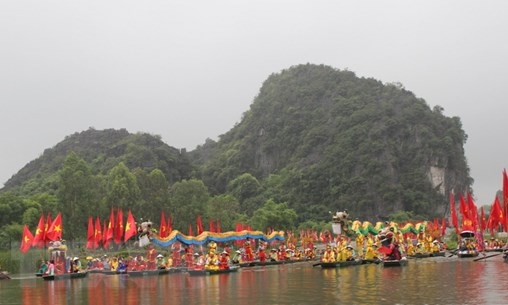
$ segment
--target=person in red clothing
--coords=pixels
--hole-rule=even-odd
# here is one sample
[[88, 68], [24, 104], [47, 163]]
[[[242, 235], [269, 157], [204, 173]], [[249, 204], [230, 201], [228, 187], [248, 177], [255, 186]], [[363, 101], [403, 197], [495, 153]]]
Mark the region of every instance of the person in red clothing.
[[227, 252], [225, 251], [223, 251], [220, 256], [219, 261], [219, 269], [229, 269], [229, 256]]
[[259, 249], [258, 254], [258, 258], [260, 262], [265, 262], [267, 258], [267, 254], [266, 254], [264, 246], [261, 246]]
[[247, 262], [251, 262], [254, 260], [254, 256], [253, 254], [251, 242], [250, 238], [247, 237], [246, 241], [244, 243], [245, 257], [245, 261]]
[[156, 262], [156, 258], [157, 254], [155, 248], [153, 244], [151, 244], [147, 246], [147, 252], [146, 256], [147, 260], [147, 270], [155, 270], [157, 269]]

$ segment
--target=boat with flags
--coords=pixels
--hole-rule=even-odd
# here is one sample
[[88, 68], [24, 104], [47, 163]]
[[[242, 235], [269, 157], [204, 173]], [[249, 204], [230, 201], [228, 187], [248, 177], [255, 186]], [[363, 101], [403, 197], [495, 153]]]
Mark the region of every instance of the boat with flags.
[[469, 230], [465, 230], [460, 233], [460, 238], [458, 250], [457, 249], [456, 255], [460, 258], [476, 257], [478, 256], [480, 252], [478, 249], [478, 243], [477, 241], [475, 232]]

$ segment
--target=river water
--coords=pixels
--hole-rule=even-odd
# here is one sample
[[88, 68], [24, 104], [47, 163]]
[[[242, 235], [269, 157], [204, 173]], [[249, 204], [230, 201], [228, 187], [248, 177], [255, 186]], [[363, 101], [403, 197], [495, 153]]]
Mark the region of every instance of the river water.
[[60, 305], [69, 304], [91, 304], [95, 305], [138, 304], [208, 304], [212, 305], [287, 304], [508, 304], [508, 264], [503, 262], [500, 255], [479, 261], [445, 257], [418, 259], [410, 259], [408, 266], [384, 268], [375, 264], [345, 267], [336, 269], [323, 269], [308, 262], [274, 266], [242, 268], [236, 273], [199, 277], [181, 273], [135, 278], [124, 275], [115, 275], [89, 274], [87, 278], [49, 282], [30, 275], [12, 275], [13, 279], [0, 281], [0, 304]]

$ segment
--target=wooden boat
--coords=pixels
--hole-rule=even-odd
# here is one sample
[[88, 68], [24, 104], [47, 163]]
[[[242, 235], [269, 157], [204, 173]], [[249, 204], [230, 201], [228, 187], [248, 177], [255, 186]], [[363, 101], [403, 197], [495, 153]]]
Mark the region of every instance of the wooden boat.
[[313, 261], [314, 260], [301, 259], [303, 260], [295, 259], [287, 259], [289, 260], [273, 261], [266, 261], [262, 262], [258, 261], [249, 262], [241, 263], [237, 264], [238, 266], [243, 267], [266, 266], [275, 265], [289, 264], [307, 262]]
[[315, 264], [312, 266], [316, 266], [318, 265], [322, 267], [320, 268], [337, 268], [346, 267], [350, 266], [361, 265], [363, 261], [361, 260], [348, 260], [350, 261], [345, 261], [327, 262], [323, 262]]
[[207, 269], [189, 269], [187, 272], [192, 276], [202, 276], [213, 275], [230, 273], [238, 271], [238, 269], [241, 267], [237, 266], [231, 266], [227, 269], [219, 269], [215, 270]]
[[431, 252], [430, 255], [432, 257], [441, 257], [445, 256], [445, 253], [447, 252], [443, 251], [437, 251], [435, 252]]
[[456, 255], [460, 258], [465, 258], [476, 257], [479, 255], [479, 251], [475, 249], [471, 250], [458, 250], [456, 253]]
[[406, 266], [408, 262], [407, 259], [403, 259], [405, 258], [398, 260], [382, 260], [381, 264], [382, 264], [383, 267], [397, 267]]
[[42, 278], [46, 281], [63, 280], [68, 279], [72, 279], [85, 278], [88, 274], [88, 272], [80, 272], [76, 273], [67, 273], [55, 275], [42, 275]]
[[0, 280], [7, 279], [11, 279], [8, 272], [6, 271], [0, 271]]
[[410, 256], [412, 258], [426, 258], [431, 257], [431, 253], [426, 252], [424, 253], [416, 253]]
[[484, 250], [486, 251], [484, 252], [502, 252], [505, 250], [502, 248], [489, 248]]
[[378, 264], [382, 261], [379, 259], [362, 259], [362, 264], [370, 264], [375, 263], [373, 264]]

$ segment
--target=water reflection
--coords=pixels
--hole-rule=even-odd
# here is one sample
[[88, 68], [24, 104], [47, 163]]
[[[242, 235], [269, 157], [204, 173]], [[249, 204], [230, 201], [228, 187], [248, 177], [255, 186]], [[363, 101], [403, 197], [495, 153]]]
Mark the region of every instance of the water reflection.
[[504, 275], [508, 269], [508, 265], [500, 261], [477, 262], [445, 258], [438, 260], [411, 260], [407, 267], [399, 268], [385, 268], [374, 264], [332, 269], [322, 269], [309, 263], [275, 266], [244, 268], [236, 273], [204, 277], [193, 277], [186, 274], [173, 274], [156, 277], [142, 277], [138, 278], [121, 275], [108, 276], [99, 274], [91, 274], [85, 279], [46, 282], [40, 279], [15, 279], [8, 281], [0, 281], [0, 304], [50, 304], [54, 305], [81, 304], [106, 305], [117, 304], [219, 304], [223, 305], [254, 304], [450, 304], [505, 304], [508, 297]]

